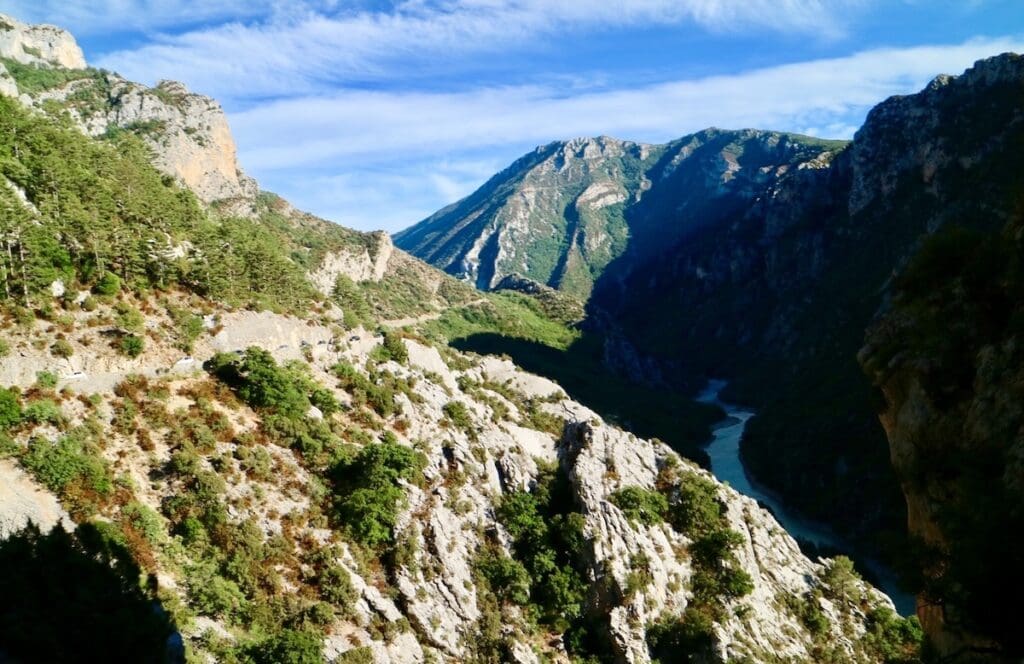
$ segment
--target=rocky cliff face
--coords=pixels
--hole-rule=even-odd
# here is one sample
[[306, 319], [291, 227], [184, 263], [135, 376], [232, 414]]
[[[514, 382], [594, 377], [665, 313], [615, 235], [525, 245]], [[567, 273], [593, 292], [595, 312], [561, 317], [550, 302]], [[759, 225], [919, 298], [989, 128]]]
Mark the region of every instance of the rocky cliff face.
[[[860, 355], [862, 365], [885, 396], [881, 418], [908, 505], [909, 528], [925, 562], [914, 575], [920, 591], [918, 612], [936, 650], [950, 661], [1018, 661], [1024, 652], [1024, 644], [1013, 621], [997, 608], [1000, 598], [1024, 588], [1023, 556], [1006, 535], [1024, 526], [1024, 454], [1020, 333], [1019, 307], [1023, 297], [1020, 267], [1022, 221], [1018, 213], [1005, 227], [991, 233], [956, 224], [937, 231], [896, 280], [892, 301], [872, 327]], [[1018, 188], [1013, 198], [1020, 202], [1023, 192]]]
[[626, 236], [621, 210], [651, 184], [642, 175], [661, 149], [604, 137], [555, 143], [538, 148], [495, 177], [474, 194], [395, 236], [397, 246], [485, 290], [495, 287], [504, 277], [518, 273], [544, 284], [558, 287], [578, 295], [587, 295], [596, 274], [625, 247]]
[[230, 212], [252, 214], [258, 186], [239, 169], [234, 141], [224, 112], [216, 101], [189, 91], [181, 83], [165, 81], [152, 88], [128, 81], [112, 73], [88, 69], [81, 50], [70, 33], [55, 27], [27, 25], [0, 15], [0, 57], [31, 67], [56, 68], [63, 71], [48, 87], [20, 89], [16, 76], [5, 67], [0, 78], [0, 93], [20, 97], [24, 104], [40, 108], [54, 103], [68, 111], [87, 134], [100, 137], [114, 131], [131, 131], [142, 137], [154, 150], [156, 167], [178, 179], [206, 203], [218, 202]]
[[597, 281], [606, 272], [622, 278], [632, 266], [735, 207], [751, 203], [789, 171], [839, 145], [771, 132], [708, 130], [663, 146], [642, 145], [603, 137], [550, 144], [521, 159], [470, 196], [396, 236], [396, 245], [429, 262], [484, 289], [494, 288], [505, 276], [518, 273], [586, 300]]
[[70, 33], [58, 27], [47, 25], [33, 25], [25, 24], [7, 15], [0, 14], [0, 57], [7, 58], [26, 64], [40, 64], [46, 66], [57, 66], [69, 69], [84, 69], [86, 65], [83, 53]]

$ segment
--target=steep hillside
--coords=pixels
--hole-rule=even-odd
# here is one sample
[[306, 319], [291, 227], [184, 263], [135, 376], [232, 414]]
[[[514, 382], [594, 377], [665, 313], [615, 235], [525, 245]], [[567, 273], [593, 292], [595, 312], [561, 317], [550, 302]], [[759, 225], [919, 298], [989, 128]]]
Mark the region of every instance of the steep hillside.
[[1024, 654], [1024, 644], [1015, 621], [998, 608], [1004, 598], [1024, 589], [1024, 558], [1012, 535], [1024, 527], [1024, 458], [1021, 355], [1024, 278], [1021, 265], [1024, 187], [1017, 187], [1016, 217], [999, 230], [985, 233], [960, 224], [970, 219], [956, 219], [930, 239], [896, 280], [892, 304], [873, 326], [859, 358], [886, 398], [881, 417], [908, 505], [910, 531], [925, 564], [914, 567], [913, 578], [920, 592], [919, 615], [942, 656], [967, 660], [1019, 661]]
[[626, 335], [635, 347], [687, 372], [711, 372], [732, 377], [730, 397], [759, 407], [742, 449], [746, 460], [758, 478], [810, 514], [852, 532], [871, 533], [900, 514], [884, 438], [875, 418], [876, 402], [854, 359], [869, 321], [882, 303], [891, 276], [916, 250], [922, 237], [951, 221], [982, 229], [1000, 226], [1016, 208], [1017, 174], [1021, 166], [1021, 87], [1024, 80], [1024, 59], [1008, 55], [983, 61], [960, 77], [940, 77], [919, 94], [890, 99], [873, 110], [852, 144], [825, 169], [805, 169], [784, 184], [770, 199], [727, 224], [711, 227], [672, 249], [622, 284], [610, 278], [600, 298], [626, 326]]
[[710, 129], [665, 145], [653, 146], [620, 141], [606, 137], [551, 143], [524, 157], [467, 197], [395, 236], [396, 244], [422, 259], [485, 290], [496, 287], [503, 278], [518, 274], [586, 300], [596, 282], [612, 266], [615, 275], [624, 276], [632, 265], [643, 263], [651, 254], [765, 195], [788, 170], [816, 159], [827, 159], [827, 151], [843, 144], [760, 130], [726, 131]]

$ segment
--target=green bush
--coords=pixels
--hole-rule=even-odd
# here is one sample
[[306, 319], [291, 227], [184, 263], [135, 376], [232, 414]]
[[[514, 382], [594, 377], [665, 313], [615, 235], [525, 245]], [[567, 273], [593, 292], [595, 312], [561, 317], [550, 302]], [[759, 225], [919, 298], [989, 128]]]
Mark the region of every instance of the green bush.
[[350, 534], [358, 541], [368, 546], [378, 549], [393, 542], [395, 524], [400, 507], [404, 502], [404, 492], [399, 484], [400, 480], [417, 481], [426, 463], [426, 459], [422, 453], [398, 444], [388, 443], [376, 443], [365, 446], [352, 460], [344, 460], [335, 465], [331, 472], [336, 494], [336, 516]]
[[125, 303], [119, 303], [116, 308], [116, 322], [118, 327], [128, 332], [139, 333], [143, 331], [145, 324], [145, 319], [139, 310]]
[[474, 568], [478, 575], [486, 582], [488, 587], [500, 600], [519, 605], [525, 605], [529, 602], [530, 594], [530, 577], [525, 567], [508, 556], [496, 546], [487, 546], [477, 557], [474, 563]]
[[646, 639], [653, 663], [670, 664], [705, 661], [706, 657], [710, 655], [714, 640], [714, 620], [704, 611], [691, 605], [686, 609], [681, 617], [666, 615], [653, 624], [647, 626]]
[[451, 401], [443, 406], [443, 413], [451, 422], [457, 428], [467, 431], [471, 431], [473, 422], [468, 408], [462, 401]]
[[0, 339], [0, 358], [6, 357], [10, 351], [10, 345], [6, 340]]
[[253, 408], [269, 410], [288, 418], [302, 418], [308, 411], [311, 403], [307, 395], [316, 387], [309, 378], [294, 367], [279, 366], [270, 353], [257, 347], [249, 347], [240, 359], [233, 354], [221, 353], [211, 359], [208, 366], [212, 372], [234, 389], [243, 400]]
[[718, 525], [722, 518], [722, 506], [718, 496], [718, 489], [713, 481], [695, 473], [687, 472], [682, 474], [679, 482], [677, 495], [671, 506], [669, 517], [671, 524], [679, 531], [692, 537], [713, 529]]
[[29, 403], [24, 409], [22, 413], [22, 420], [37, 424], [51, 424], [55, 426], [61, 426], [65, 423], [65, 418], [59, 405], [51, 399], [40, 399]]
[[118, 347], [121, 353], [131, 358], [136, 358], [143, 353], [145, 345], [144, 339], [142, 337], [132, 334], [121, 337]]
[[247, 601], [244, 594], [235, 582], [225, 578], [214, 572], [210, 572], [203, 575], [193, 575], [193, 581], [190, 585], [190, 598], [192, 606], [201, 614], [217, 617], [235, 618], [244, 611], [247, 605]]
[[13, 389], [0, 389], [0, 431], [11, 428], [22, 420], [22, 411], [19, 398], [17, 392]]
[[525, 568], [530, 580], [530, 602], [542, 622], [558, 632], [581, 626], [587, 583], [573, 564], [583, 558], [585, 541], [582, 533], [583, 519], [579, 513], [570, 510], [573, 503], [572, 492], [564, 473], [556, 466], [543, 468], [533, 492], [518, 491], [506, 494], [498, 507], [497, 518], [512, 538], [515, 557]]
[[837, 556], [828, 563], [821, 577], [825, 587], [825, 592], [831, 599], [855, 605], [859, 605], [863, 596], [859, 586], [860, 576], [856, 571], [852, 560], [845, 556]]
[[113, 296], [120, 292], [121, 288], [121, 280], [117, 275], [110, 272], [105, 272], [95, 284], [93, 290], [96, 294], [104, 296]]
[[74, 352], [74, 349], [68, 341], [64, 339], [58, 339], [51, 347], [51, 352], [54, 356], [62, 358], [68, 358], [72, 356]]
[[315, 632], [286, 629], [274, 635], [250, 645], [242, 648], [239, 660], [244, 664], [321, 664], [324, 660], [322, 654], [322, 636]]
[[55, 373], [47, 371], [41, 371], [36, 373], [36, 384], [40, 389], [51, 390], [55, 388], [58, 382], [58, 378]]
[[378, 348], [382, 359], [395, 361], [400, 364], [405, 364], [408, 360], [408, 352], [401, 336], [393, 332], [387, 331], [384, 335], [383, 343]]
[[630, 521], [639, 522], [646, 525], [655, 525], [664, 521], [668, 510], [668, 501], [664, 495], [656, 491], [648, 490], [638, 486], [628, 486], [617, 490], [609, 496], [609, 501], [620, 509]]
[[93, 450], [83, 431], [78, 429], [54, 442], [35, 437], [30, 441], [26, 452], [22, 458], [23, 465], [45, 486], [60, 495], [73, 513], [88, 515], [96, 511], [113, 493], [113, 481], [106, 462]]
[[900, 617], [887, 607], [877, 607], [868, 612], [866, 633], [862, 641], [868, 651], [887, 664], [913, 664], [920, 661], [920, 655], [924, 634], [916, 616], [905, 618]]

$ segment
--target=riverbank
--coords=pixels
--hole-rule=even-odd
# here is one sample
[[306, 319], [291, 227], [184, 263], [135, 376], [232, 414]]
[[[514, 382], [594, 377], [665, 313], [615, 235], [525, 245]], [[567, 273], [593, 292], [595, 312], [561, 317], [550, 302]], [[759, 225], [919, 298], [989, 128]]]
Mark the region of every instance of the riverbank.
[[792, 513], [775, 494], [760, 486], [747, 472], [740, 455], [740, 443], [747, 423], [756, 413], [721, 401], [719, 395], [727, 381], [711, 380], [697, 398], [698, 402], [717, 405], [728, 417], [712, 429], [713, 438], [705, 448], [710, 458], [711, 470], [716, 477], [740, 492], [755, 499], [771, 511], [781, 526], [799, 542], [812, 544], [823, 551], [837, 551], [851, 558], [867, 577], [892, 599], [900, 614], [906, 616], [914, 614], [916, 604], [913, 596], [900, 589], [894, 572], [879, 562], [854, 553], [852, 547], [826, 525], [808, 520]]

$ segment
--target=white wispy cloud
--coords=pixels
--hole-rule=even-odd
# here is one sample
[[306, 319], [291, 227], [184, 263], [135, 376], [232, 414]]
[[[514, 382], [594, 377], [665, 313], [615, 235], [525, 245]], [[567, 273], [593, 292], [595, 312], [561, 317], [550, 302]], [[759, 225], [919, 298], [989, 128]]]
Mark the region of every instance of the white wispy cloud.
[[576, 136], [605, 134], [652, 141], [664, 140], [708, 126], [755, 127], [849, 133], [850, 121], [888, 95], [915, 91], [939, 72], [960, 72], [978, 59], [1004, 51], [1024, 49], [1024, 39], [975, 40], [964, 44], [864, 51], [850, 56], [778, 66], [731, 75], [669, 82], [637, 88], [574, 92], [567, 95], [561, 89], [539, 86], [496, 87], [453, 93], [345, 90], [327, 95], [295, 98], [264, 104], [232, 116], [232, 122], [249, 166], [260, 169], [317, 166], [338, 159], [374, 160], [395, 152], [405, 157], [448, 150], [454, 145], [467, 150], [522, 142], [539, 143]]
[[[959, 73], [979, 59], [1007, 51], [1024, 51], [1024, 39], [979, 39], [960, 44], [870, 50], [839, 58], [823, 59], [721, 76], [670, 82], [628, 89], [586, 91], [537, 86], [491, 88], [455, 93], [341, 91], [330, 95], [278, 101], [232, 115], [243, 164], [266, 183], [349, 226], [398, 230], [463, 195], [533, 145], [576, 136], [610, 135], [659, 143], [709, 126], [766, 128], [848, 139], [871, 107], [889, 95], [915, 92], [938, 73]], [[457, 169], [462, 160], [480, 164], [479, 154], [500, 155], [506, 160], [489, 169]], [[344, 174], [336, 177], [307, 177], [312, 171]]]
[[[864, 0], [645, 0], [622, 2], [595, 2], [589, 0], [406, 0], [387, 12], [336, 6], [329, 2], [306, 2], [286, 13], [273, 3], [259, 2], [247, 12], [240, 12], [237, 20], [177, 34], [152, 35], [151, 41], [140, 48], [109, 53], [99, 59], [98, 64], [139, 80], [150, 81], [160, 78], [183, 80], [193, 88], [222, 97], [260, 97], [307, 93], [347, 81], [388, 78], [400, 73], [407, 76], [434, 65], [451, 66], [459, 56], [476, 53], [493, 53], [523, 45], [536, 46], [538, 38], [556, 38], [568, 32], [643, 25], [674, 25], [688, 23], [719, 32], [753, 28], [819, 35], [833, 35], [841, 33], [843, 13], [860, 6]], [[136, 13], [129, 6], [162, 3], [121, 0], [126, 14]], [[260, 20], [244, 20], [274, 8], [279, 10]], [[220, 0], [224, 10], [233, 4], [233, 0]]]

